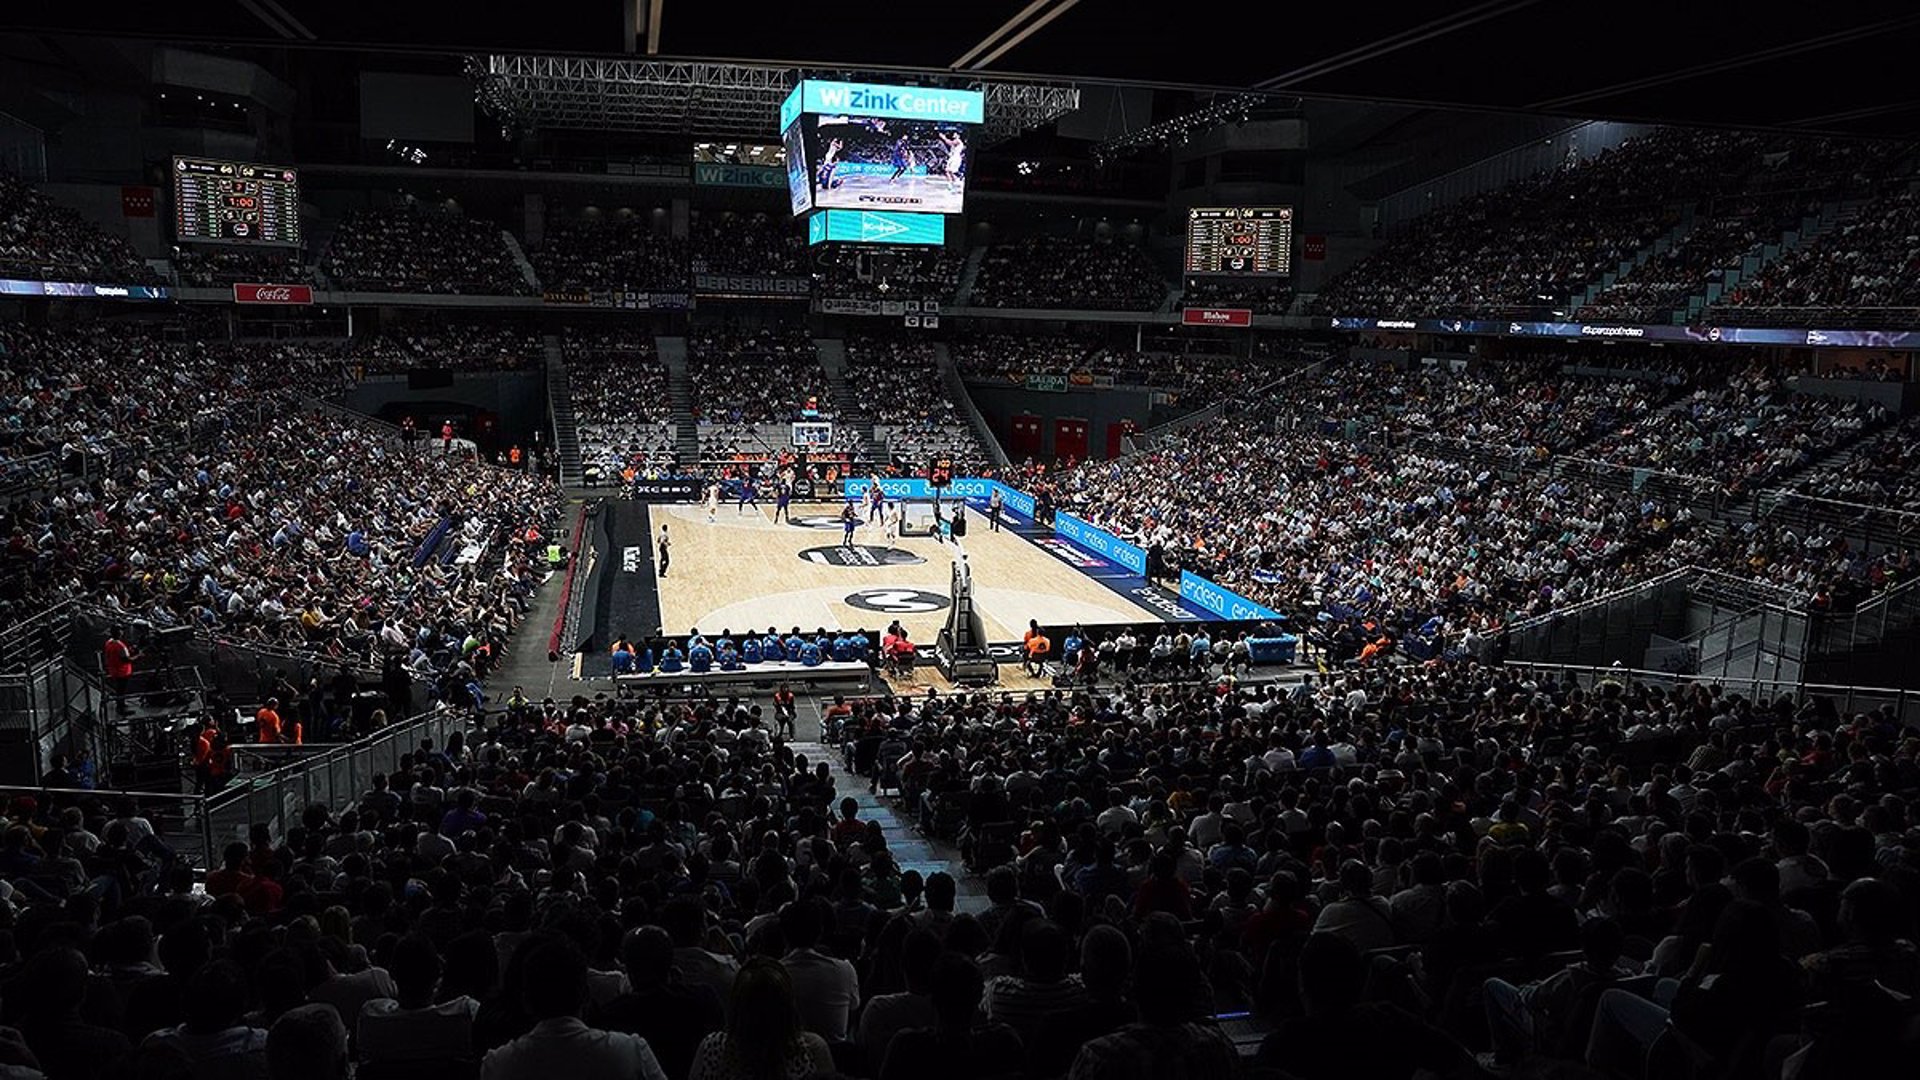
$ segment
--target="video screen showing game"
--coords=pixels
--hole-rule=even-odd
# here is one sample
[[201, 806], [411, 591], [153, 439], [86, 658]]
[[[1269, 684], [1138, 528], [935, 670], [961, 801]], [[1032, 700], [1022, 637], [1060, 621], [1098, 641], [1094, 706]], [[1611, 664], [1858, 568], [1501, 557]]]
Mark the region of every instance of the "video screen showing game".
[[[803, 115], [791, 128], [803, 140], [805, 160], [812, 174], [811, 201], [814, 208], [891, 209], [945, 214], [962, 213], [970, 152], [969, 143], [971, 124], [872, 116]], [[795, 157], [791, 138], [787, 149], [790, 171]], [[794, 197], [796, 213], [801, 212], [797, 193]]]

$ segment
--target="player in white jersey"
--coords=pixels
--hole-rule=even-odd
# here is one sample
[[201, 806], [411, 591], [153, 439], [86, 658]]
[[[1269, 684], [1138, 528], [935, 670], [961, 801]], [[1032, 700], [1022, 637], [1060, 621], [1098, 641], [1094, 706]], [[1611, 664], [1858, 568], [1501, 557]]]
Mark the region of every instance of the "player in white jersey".
[[960, 179], [964, 166], [966, 147], [963, 137], [958, 133], [942, 133], [938, 137], [948, 150], [943, 172], [950, 179]]
[[716, 481], [709, 485], [706, 494], [706, 505], [707, 519], [709, 523], [715, 523], [720, 497], [720, 484]]
[[882, 512], [883, 517], [885, 544], [890, 551], [896, 548], [900, 533], [902, 512], [900, 503], [896, 501], [887, 505]]

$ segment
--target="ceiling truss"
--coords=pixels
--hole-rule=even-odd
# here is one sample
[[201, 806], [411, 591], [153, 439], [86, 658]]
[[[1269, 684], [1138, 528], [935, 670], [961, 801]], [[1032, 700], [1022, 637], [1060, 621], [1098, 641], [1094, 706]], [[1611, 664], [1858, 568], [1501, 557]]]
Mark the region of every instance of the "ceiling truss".
[[[802, 74], [794, 69], [728, 63], [627, 58], [593, 58], [492, 54], [470, 57], [466, 66], [482, 108], [505, 128], [518, 132], [559, 129], [690, 136], [696, 138], [775, 138], [779, 104]], [[979, 142], [989, 146], [1051, 122], [1078, 107], [1080, 91], [1071, 85], [973, 81], [966, 85], [986, 94], [986, 121]]]

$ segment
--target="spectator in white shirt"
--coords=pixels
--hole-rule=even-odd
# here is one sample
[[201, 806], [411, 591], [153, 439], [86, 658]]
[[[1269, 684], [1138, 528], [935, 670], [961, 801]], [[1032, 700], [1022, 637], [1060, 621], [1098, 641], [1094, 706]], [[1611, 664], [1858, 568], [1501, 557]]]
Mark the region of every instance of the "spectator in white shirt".
[[816, 951], [828, 916], [817, 899], [791, 902], [780, 913], [780, 929], [790, 950], [782, 960], [792, 981], [804, 1028], [831, 1042], [846, 1041], [852, 1029], [852, 1018], [860, 1003], [858, 977], [850, 962]]
[[1138, 815], [1126, 805], [1125, 794], [1116, 787], [1110, 792], [1109, 799], [1110, 805], [1096, 817], [1096, 825], [1104, 833], [1115, 835], [1123, 833], [1127, 825], [1138, 823]]
[[522, 963], [522, 1006], [535, 1022], [530, 1032], [488, 1053], [482, 1063], [479, 1080], [545, 1080], [556, 1075], [573, 1080], [667, 1080], [648, 1043], [639, 1036], [595, 1030], [579, 1019], [587, 997], [587, 960], [570, 942], [559, 938], [545, 938], [528, 945]]

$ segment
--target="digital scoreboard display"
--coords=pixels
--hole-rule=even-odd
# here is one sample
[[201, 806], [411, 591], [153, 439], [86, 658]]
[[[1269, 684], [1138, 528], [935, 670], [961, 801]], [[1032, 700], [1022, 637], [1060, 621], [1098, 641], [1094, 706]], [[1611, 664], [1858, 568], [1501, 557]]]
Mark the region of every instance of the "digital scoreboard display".
[[298, 172], [286, 167], [176, 156], [173, 160], [173, 205], [178, 241], [297, 246], [302, 245]]
[[781, 106], [779, 123], [785, 151], [791, 209], [796, 216], [813, 209], [876, 210], [953, 214], [962, 212], [975, 132], [985, 119], [983, 91], [808, 80], [794, 87]]
[[1185, 274], [1286, 275], [1290, 273], [1293, 212], [1291, 207], [1245, 207], [1199, 208], [1189, 208], [1185, 266]]

